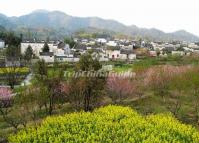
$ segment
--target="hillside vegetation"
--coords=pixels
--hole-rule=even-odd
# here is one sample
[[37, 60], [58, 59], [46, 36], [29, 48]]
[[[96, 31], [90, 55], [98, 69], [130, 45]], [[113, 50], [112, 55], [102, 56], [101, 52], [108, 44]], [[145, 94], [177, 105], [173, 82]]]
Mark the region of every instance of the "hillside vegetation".
[[68, 114], [61, 116], [49, 117], [44, 120], [40, 125], [29, 128], [21, 131], [16, 134], [9, 137], [9, 141], [13, 143], [27, 143], [38, 142], [42, 143], [47, 142], [51, 143], [66, 142], [75, 142], [79, 143], [92, 142], [100, 142], [104, 143], [109, 142], [125, 142], [123, 143], [132, 142], [159, 143], [173, 142], [178, 143], [199, 143], [199, 133], [196, 129], [191, 126], [183, 124], [176, 119], [170, 114], [161, 114], [145, 116], [141, 116], [135, 111], [128, 107], [115, 106], [109, 105], [109, 106], [97, 109], [92, 112], [83, 112]]

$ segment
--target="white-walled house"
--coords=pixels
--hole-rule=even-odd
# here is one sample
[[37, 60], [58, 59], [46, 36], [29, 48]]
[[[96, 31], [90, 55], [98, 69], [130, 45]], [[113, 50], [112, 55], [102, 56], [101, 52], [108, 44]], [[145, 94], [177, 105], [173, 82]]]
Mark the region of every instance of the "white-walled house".
[[186, 51], [193, 52], [194, 50], [192, 48], [184, 47], [182, 48]]
[[107, 40], [104, 38], [98, 38], [96, 41], [99, 43], [107, 43]]
[[119, 59], [122, 60], [135, 60], [136, 58], [136, 54], [133, 53], [133, 50], [126, 49], [122, 49], [121, 48], [120, 53]]
[[[29, 41], [24, 41], [26, 42], [22, 42], [21, 45], [21, 54], [24, 54], [26, 50], [28, 47], [29, 46], [31, 46], [33, 50], [33, 53], [37, 56], [39, 57], [40, 55], [40, 51], [41, 53], [45, 43], [44, 41], [39, 42]], [[56, 52], [57, 48], [57, 44], [56, 44], [52, 42], [50, 43], [48, 43], [49, 49], [50, 51], [48, 52]]]
[[133, 51], [133, 50], [126, 49], [122, 49], [120, 50], [106, 50], [106, 54], [109, 59], [116, 60], [135, 60], [136, 59], [136, 55]]
[[41, 59], [42, 59], [47, 63], [53, 63], [54, 61], [54, 53], [52, 52], [40, 52], [39, 57]]
[[172, 51], [171, 55], [172, 54], [173, 55], [180, 56], [184, 56], [185, 54], [185, 52], [183, 51]]
[[107, 46], [116, 47], [117, 45], [118, 44], [114, 41], [108, 41], [110, 42], [106, 43]]
[[4, 48], [5, 46], [5, 41], [4, 41], [0, 39], [0, 48]]
[[109, 61], [109, 58], [108, 57], [103, 50], [99, 49], [96, 49], [95, 53], [94, 51], [92, 55], [92, 56], [98, 59], [100, 59], [98, 60], [104, 62]]
[[154, 50], [158, 50], [162, 51], [165, 47], [163, 44], [159, 44], [157, 43], [151, 42], [151, 44], [154, 48]]
[[55, 61], [60, 62], [78, 62], [79, 60], [79, 58], [72, 56], [74, 55], [68, 55], [70, 56], [66, 55], [55, 55], [54, 58]]
[[119, 58], [122, 60], [127, 60], [128, 58], [127, 54], [120, 54]]
[[65, 55], [65, 51], [62, 49], [58, 49], [53, 53], [56, 55]]
[[199, 48], [197, 47], [199, 46], [194, 43], [189, 43], [188, 46], [188, 48], [194, 48], [192, 49], [197, 48]]
[[128, 60], [136, 60], [137, 57], [136, 54], [132, 53], [133, 54], [129, 54], [128, 58], [130, 59]]
[[119, 59], [120, 55], [120, 50], [106, 50], [106, 54], [109, 59]]

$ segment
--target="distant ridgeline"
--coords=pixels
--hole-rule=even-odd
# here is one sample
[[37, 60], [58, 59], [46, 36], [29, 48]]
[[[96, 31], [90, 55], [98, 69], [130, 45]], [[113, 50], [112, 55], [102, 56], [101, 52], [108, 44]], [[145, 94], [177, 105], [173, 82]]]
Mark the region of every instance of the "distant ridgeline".
[[199, 37], [192, 34], [183, 30], [178, 31], [171, 33], [166, 33], [160, 30], [154, 28], [150, 29], [144, 28], [140, 28], [134, 25], [128, 26], [114, 20], [108, 20], [96, 17], [88, 17], [84, 18], [80, 17], [75, 17], [71, 16], [59, 11], [49, 11], [39, 10], [41, 11], [36, 11], [29, 14], [18, 17], [8, 17], [0, 13], [0, 25], [6, 28], [6, 29], [13, 30], [18, 33], [22, 33], [25, 37], [30, 39], [35, 38], [40, 38], [40, 40], [46, 40], [41, 38], [49, 37], [54, 40], [63, 38], [65, 36], [70, 35], [74, 33], [83, 29], [89, 33], [93, 33], [93, 29], [98, 33], [103, 33], [104, 31], [108, 31], [108, 33], [114, 36], [119, 34], [120, 35], [125, 35], [144, 38], [151, 40], [169, 41], [173, 40], [186, 41], [199, 41]]

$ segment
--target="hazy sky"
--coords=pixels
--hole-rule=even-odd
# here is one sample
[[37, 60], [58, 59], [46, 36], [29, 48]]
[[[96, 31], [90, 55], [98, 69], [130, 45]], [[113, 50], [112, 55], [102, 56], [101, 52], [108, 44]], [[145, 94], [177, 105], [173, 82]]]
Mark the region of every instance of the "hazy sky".
[[70, 15], [84, 17], [95, 16], [107, 19], [113, 19], [123, 23], [127, 25], [131, 25], [133, 24], [139, 27], [152, 28], [157, 28], [162, 30], [166, 32], [172, 32], [177, 30], [184, 29], [195, 34], [199, 35], [199, 0], [0, 0], [0, 13], [6, 14], [8, 16], [18, 16], [22, 15], [27, 14], [37, 9], [56, 10], [62, 11]]

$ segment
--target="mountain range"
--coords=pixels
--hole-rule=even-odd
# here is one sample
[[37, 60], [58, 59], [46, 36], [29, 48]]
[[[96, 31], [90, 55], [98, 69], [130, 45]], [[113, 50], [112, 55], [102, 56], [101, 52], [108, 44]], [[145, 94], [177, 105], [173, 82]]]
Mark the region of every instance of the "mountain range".
[[144, 28], [140, 28], [134, 25], [128, 26], [114, 20], [108, 20], [96, 17], [76, 17], [68, 15], [60, 11], [52, 11], [40, 10], [36, 10], [29, 14], [17, 17], [8, 17], [4, 14], [0, 14], [0, 26], [2, 26], [9, 30], [12, 30], [23, 34], [27, 37], [46, 37], [48, 36], [54, 38], [59, 38], [76, 32], [83, 29], [94, 28], [94, 29], [111, 31], [109, 33], [119, 33], [127, 35], [134, 37], [138, 37], [147, 38], [151, 40], [162, 41], [180, 40], [181, 41], [199, 41], [199, 37], [184, 30], [180, 30], [172, 33], [166, 33], [160, 30], [154, 28], [150, 29]]

